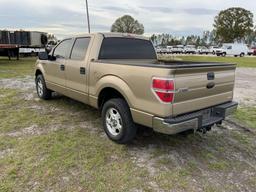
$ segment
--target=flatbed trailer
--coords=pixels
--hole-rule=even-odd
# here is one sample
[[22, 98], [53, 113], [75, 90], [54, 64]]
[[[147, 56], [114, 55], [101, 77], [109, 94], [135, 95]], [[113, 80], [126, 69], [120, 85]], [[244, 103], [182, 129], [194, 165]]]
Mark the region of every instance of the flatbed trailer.
[[0, 56], [6, 56], [10, 59], [8, 60], [11, 60], [11, 57], [16, 57], [17, 60], [19, 60], [19, 47], [20, 47], [19, 45], [7, 44], [0, 44]]

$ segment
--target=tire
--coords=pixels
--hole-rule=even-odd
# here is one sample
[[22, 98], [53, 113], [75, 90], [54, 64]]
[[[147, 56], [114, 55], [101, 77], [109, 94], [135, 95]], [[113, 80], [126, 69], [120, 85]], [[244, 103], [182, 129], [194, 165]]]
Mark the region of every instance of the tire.
[[43, 75], [42, 76], [41, 74], [37, 76], [35, 81], [36, 85], [36, 89], [37, 91], [38, 97], [42, 99], [47, 100], [51, 98], [52, 92], [51, 90], [47, 89], [45, 81]]
[[222, 53], [222, 56], [225, 57], [226, 57], [226, 52]]
[[213, 51], [212, 54], [215, 55], [215, 51]]
[[114, 98], [116, 99], [111, 99], [104, 104], [103, 107], [102, 112], [102, 116], [103, 128], [109, 139], [119, 144], [126, 144], [132, 141], [135, 137], [137, 132], [137, 128], [134, 122], [133, 121], [129, 107], [125, 100], [118, 98]]
[[242, 53], [241, 52], [240, 57], [244, 57], [245, 55], [246, 54]]

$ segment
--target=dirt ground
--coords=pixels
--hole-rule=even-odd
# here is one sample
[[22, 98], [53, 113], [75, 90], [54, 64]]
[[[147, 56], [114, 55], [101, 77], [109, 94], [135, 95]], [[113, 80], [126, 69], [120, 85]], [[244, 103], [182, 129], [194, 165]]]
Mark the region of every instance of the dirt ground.
[[234, 94], [235, 100], [237, 100], [238, 101], [240, 105], [251, 106], [255, 106], [256, 104], [255, 93], [256, 95], [256, 69], [254, 68], [238, 68], [237, 71], [236, 75], [236, 79], [235, 96]]
[[[197, 192], [204, 191], [255, 191], [256, 187], [256, 134], [232, 123], [232, 118], [229, 122], [225, 122], [222, 126], [213, 128], [213, 130], [205, 135], [196, 134], [168, 136], [151, 132], [147, 130], [139, 136], [132, 144], [127, 146], [128, 156], [128, 160], [132, 160], [132, 165], [147, 172], [139, 178], [140, 184], [128, 190], [131, 191], [193, 191]], [[83, 117], [87, 115], [90, 116], [90, 121], [73, 122], [65, 124], [54, 123], [42, 128], [36, 123], [18, 130], [14, 130], [3, 132], [0, 136], [6, 136], [16, 138], [21, 138], [52, 133], [60, 129], [74, 130], [77, 125], [106, 141], [107, 139], [100, 125], [100, 118], [97, 111], [89, 107], [84, 111], [79, 111], [64, 109], [57, 105], [52, 106], [46, 103], [42, 105], [36, 95], [33, 77], [29, 76], [22, 78], [0, 79], [0, 88], [20, 90], [18, 97], [28, 102], [28, 107], [38, 113], [43, 114], [52, 113], [56, 116], [65, 113], [70, 113], [71, 116]], [[239, 102], [241, 106], [256, 106], [256, 69], [248, 68], [237, 68], [235, 99]], [[64, 99], [68, 105], [78, 107], [82, 104], [58, 95], [53, 100]], [[13, 154], [15, 150], [11, 149], [0, 150], [0, 159]], [[81, 177], [79, 170], [76, 176], [69, 175], [63, 176], [64, 182], [68, 183], [74, 177]], [[34, 187], [23, 191], [37, 191], [39, 188]], [[113, 152], [113, 159], [119, 160], [118, 154], [115, 158], [115, 152]], [[56, 190], [45, 189], [41, 191], [54, 191]], [[142, 187], [146, 184], [146, 188]], [[5, 96], [0, 95], [0, 98]]]

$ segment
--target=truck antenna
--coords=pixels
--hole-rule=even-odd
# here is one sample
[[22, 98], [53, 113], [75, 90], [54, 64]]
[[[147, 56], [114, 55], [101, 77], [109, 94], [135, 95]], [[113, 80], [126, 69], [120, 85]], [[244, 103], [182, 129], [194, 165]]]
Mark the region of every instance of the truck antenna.
[[86, 9], [87, 15], [88, 29], [89, 34], [91, 31], [90, 26], [90, 22], [89, 11], [88, 4], [88, 0], [84, 0], [86, 1]]

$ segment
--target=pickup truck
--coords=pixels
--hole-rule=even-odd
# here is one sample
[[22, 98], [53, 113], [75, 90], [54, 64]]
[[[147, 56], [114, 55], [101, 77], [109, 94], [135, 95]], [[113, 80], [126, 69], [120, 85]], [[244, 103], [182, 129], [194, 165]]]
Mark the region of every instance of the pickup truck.
[[153, 44], [148, 38], [136, 35], [113, 33], [96, 33], [65, 39], [60, 42], [49, 54], [45, 52], [39, 54], [39, 58], [36, 63], [35, 76], [36, 89], [39, 97], [42, 99], [50, 99], [53, 91], [57, 92], [91, 106], [97, 108], [101, 113], [102, 117], [103, 127], [108, 137], [115, 142], [120, 144], [124, 144], [133, 140], [136, 135], [138, 124], [151, 128], [157, 132], [168, 134], [175, 134], [189, 130], [205, 132], [211, 129], [213, 125], [222, 123], [225, 118], [236, 110], [238, 104], [233, 101], [233, 94], [236, 64], [214, 63], [208, 63], [173, 61], [167, 62], [158, 60]]

